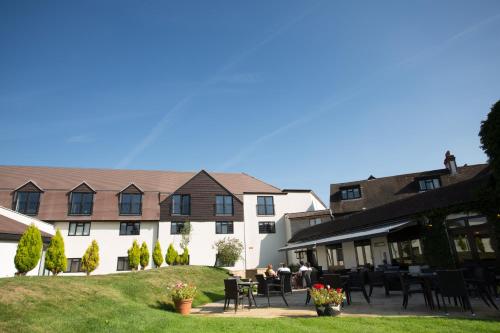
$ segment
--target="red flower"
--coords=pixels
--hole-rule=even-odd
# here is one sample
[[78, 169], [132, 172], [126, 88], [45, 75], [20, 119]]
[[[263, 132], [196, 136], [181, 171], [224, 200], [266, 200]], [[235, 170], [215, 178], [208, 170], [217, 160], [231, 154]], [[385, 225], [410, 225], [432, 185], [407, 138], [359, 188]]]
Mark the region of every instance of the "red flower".
[[341, 292], [342, 294], [342, 289], [341, 288], [337, 288], [336, 291], [336, 292], [340, 294]]
[[316, 289], [323, 289], [325, 288], [323, 284], [319, 283], [317, 283], [313, 285], [313, 288]]

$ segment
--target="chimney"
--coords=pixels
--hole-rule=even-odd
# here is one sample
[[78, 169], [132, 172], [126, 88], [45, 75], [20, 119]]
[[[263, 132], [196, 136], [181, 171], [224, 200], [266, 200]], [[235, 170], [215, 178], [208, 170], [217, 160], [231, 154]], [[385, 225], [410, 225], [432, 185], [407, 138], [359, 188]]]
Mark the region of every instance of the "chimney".
[[453, 175], [457, 174], [458, 171], [456, 163], [455, 156], [451, 154], [449, 150], [445, 152], [445, 158], [444, 163], [445, 167], [449, 170], [450, 174]]

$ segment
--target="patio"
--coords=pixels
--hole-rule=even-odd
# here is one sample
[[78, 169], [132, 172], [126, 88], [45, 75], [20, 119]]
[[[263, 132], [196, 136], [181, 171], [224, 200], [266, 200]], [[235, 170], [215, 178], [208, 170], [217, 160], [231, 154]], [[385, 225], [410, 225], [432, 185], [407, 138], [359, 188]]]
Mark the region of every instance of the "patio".
[[[270, 298], [271, 306], [267, 306], [267, 297], [256, 296], [257, 308], [253, 307], [249, 309], [248, 302], [245, 298], [244, 308], [239, 307], [238, 311], [235, 314], [233, 302], [227, 311], [223, 311], [224, 301], [206, 304], [192, 310], [192, 315], [224, 317], [242, 317], [265, 318], [292, 317], [317, 317], [314, 304], [305, 305], [306, 293], [306, 289], [294, 290], [292, 294], [287, 294], [286, 298], [290, 306], [286, 307], [280, 296], [274, 296]], [[437, 309], [433, 311], [426, 307], [423, 296], [421, 295], [413, 295], [409, 300], [408, 308], [406, 310], [402, 309], [402, 297], [401, 293], [393, 292], [390, 297], [385, 296], [383, 288], [375, 288], [372, 295], [370, 304], [367, 303], [360, 292], [353, 292], [351, 305], [345, 306], [340, 316], [366, 316], [370, 317], [383, 316], [426, 316], [430, 317], [437, 316], [445, 316], [444, 309]], [[500, 312], [488, 307], [479, 298], [471, 298], [472, 306], [476, 314], [476, 318], [489, 318], [500, 319]], [[449, 305], [448, 308], [449, 316], [457, 317], [472, 318], [470, 311], [462, 311], [460, 307]], [[496, 303], [500, 303], [497, 298]]]

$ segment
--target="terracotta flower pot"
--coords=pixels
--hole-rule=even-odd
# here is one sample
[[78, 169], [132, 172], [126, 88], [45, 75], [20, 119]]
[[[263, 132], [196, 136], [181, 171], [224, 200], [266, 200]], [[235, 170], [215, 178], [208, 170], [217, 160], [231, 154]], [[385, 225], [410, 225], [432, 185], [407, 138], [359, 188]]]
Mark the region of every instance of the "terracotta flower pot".
[[191, 309], [192, 305], [192, 299], [187, 299], [185, 300], [177, 300], [174, 302], [175, 304], [176, 311], [182, 315], [186, 315], [190, 314]]

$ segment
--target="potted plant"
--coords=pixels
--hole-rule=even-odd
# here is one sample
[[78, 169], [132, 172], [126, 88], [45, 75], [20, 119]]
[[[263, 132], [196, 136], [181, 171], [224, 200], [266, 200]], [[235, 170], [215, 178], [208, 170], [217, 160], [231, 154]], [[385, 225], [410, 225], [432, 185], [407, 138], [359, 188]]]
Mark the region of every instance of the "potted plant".
[[314, 302], [318, 316], [335, 316], [339, 314], [341, 310], [341, 306], [345, 299], [345, 296], [341, 288], [334, 289], [319, 283], [313, 285], [309, 291], [312, 298]]
[[197, 291], [196, 286], [182, 282], [178, 282], [170, 289], [172, 289], [171, 293], [171, 297], [175, 305], [176, 311], [182, 315], [186, 315], [190, 313], [192, 305], [193, 298], [195, 297]]

